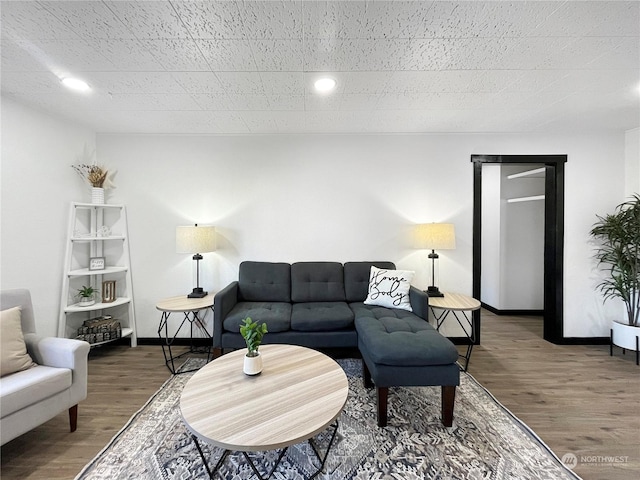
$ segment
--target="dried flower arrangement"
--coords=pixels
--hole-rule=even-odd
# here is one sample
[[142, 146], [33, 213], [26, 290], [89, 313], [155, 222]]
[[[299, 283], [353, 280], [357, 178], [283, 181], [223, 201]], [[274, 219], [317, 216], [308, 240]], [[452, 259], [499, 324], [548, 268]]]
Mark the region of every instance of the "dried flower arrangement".
[[103, 167], [97, 165], [80, 164], [76, 165], [72, 165], [72, 167], [82, 178], [87, 180], [92, 187], [101, 188], [112, 188], [113, 186], [109, 178], [109, 174], [110, 172]]

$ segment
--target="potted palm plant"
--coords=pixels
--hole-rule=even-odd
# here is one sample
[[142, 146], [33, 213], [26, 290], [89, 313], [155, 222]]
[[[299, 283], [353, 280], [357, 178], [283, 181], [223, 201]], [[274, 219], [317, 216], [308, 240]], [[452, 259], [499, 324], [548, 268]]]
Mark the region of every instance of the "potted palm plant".
[[95, 295], [96, 291], [92, 286], [84, 286], [78, 290], [79, 301], [78, 305], [82, 307], [86, 307], [95, 304], [94, 293]]
[[605, 266], [606, 276], [597, 287], [603, 292], [605, 300], [615, 298], [622, 300], [626, 310], [626, 322], [613, 321], [611, 331], [612, 343], [623, 348], [638, 351], [638, 343], [640, 335], [640, 198], [639, 194], [634, 194], [631, 199], [617, 206], [613, 214], [599, 216], [590, 233], [593, 238], [600, 242], [595, 255], [599, 265]]
[[256, 375], [262, 372], [262, 359], [258, 350], [263, 338], [264, 334], [267, 333], [267, 327], [266, 323], [259, 324], [248, 317], [243, 320], [243, 323], [240, 327], [240, 332], [246, 343], [248, 351], [244, 358], [243, 372], [248, 375]]

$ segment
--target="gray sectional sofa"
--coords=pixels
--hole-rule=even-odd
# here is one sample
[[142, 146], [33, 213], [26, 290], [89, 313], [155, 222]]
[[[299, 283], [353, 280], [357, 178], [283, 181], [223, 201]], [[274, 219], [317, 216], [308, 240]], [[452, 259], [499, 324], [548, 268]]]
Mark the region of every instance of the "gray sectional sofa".
[[269, 329], [262, 343], [289, 343], [313, 348], [358, 347], [358, 340], [355, 325], [356, 318], [369, 316], [420, 319], [422, 324], [428, 317], [428, 296], [413, 286], [409, 293], [413, 312], [363, 304], [367, 296], [371, 265], [387, 269], [395, 269], [393, 262], [350, 262], [343, 264], [336, 262], [319, 262], [277, 263], [247, 261], [240, 264], [238, 281], [233, 282], [215, 295], [213, 346], [217, 349], [235, 349], [244, 347], [245, 343], [238, 330], [242, 320], [247, 317], [259, 322], [266, 322]]
[[[409, 290], [410, 311], [399, 308], [388, 308], [366, 303], [372, 266], [387, 270], [395, 270], [394, 264], [390, 262], [306, 262], [293, 263], [242, 262], [239, 269], [239, 278], [215, 295], [213, 345], [216, 352], [245, 347], [245, 343], [238, 330], [243, 318], [250, 317], [255, 321], [267, 323], [268, 333], [264, 336], [263, 343], [289, 343], [313, 348], [358, 347], [363, 359], [363, 379], [366, 386], [376, 386], [377, 415], [379, 427], [387, 426], [388, 387], [407, 386], [442, 386], [442, 421], [445, 426], [452, 426], [456, 387], [459, 383], [458, 353], [454, 345], [434, 329], [428, 322], [428, 295], [412, 286]], [[389, 274], [393, 280], [398, 273]]]

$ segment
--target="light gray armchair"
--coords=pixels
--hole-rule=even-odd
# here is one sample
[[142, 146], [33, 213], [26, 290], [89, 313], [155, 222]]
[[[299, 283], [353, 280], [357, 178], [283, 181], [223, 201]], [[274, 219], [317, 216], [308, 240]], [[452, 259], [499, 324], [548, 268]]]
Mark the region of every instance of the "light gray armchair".
[[76, 431], [77, 422], [78, 403], [87, 397], [88, 354], [91, 346], [86, 342], [72, 339], [50, 337], [39, 337], [35, 332], [35, 322], [30, 293], [24, 289], [0, 291], [0, 310], [5, 310], [17, 306], [21, 306], [21, 323], [27, 350], [37, 366], [1, 377], [0, 382], [0, 433], [2, 445], [56, 416], [65, 410], [69, 410], [70, 432]]

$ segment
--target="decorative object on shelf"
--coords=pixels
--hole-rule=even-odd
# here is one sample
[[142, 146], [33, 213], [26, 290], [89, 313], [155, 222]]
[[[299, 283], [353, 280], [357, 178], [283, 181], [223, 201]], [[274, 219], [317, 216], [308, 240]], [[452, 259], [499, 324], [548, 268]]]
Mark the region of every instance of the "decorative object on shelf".
[[82, 307], [87, 307], [95, 304], [94, 293], [95, 295], [96, 291], [91, 285], [85, 286], [78, 290], [78, 295], [80, 298], [78, 305]]
[[249, 316], [242, 321], [244, 322], [240, 327], [240, 332], [246, 343], [248, 351], [244, 357], [243, 372], [247, 375], [256, 375], [261, 373], [263, 367], [262, 363], [262, 359], [258, 350], [264, 335], [268, 332], [266, 323], [258, 324], [257, 322], [253, 322], [251, 318]]
[[76, 339], [87, 341], [88, 343], [92, 344], [114, 340], [121, 338], [122, 334], [121, 324], [118, 320], [113, 320], [112, 316], [108, 315], [104, 315], [99, 317], [94, 318], [84, 321], [82, 326], [78, 328]]
[[215, 237], [215, 227], [211, 226], [199, 226], [196, 224], [193, 226], [182, 226], [176, 227], [176, 252], [194, 254], [192, 258], [196, 261], [197, 279], [197, 284], [191, 293], [186, 296], [189, 298], [203, 298], [209, 293], [203, 290], [199, 283], [199, 261], [203, 258], [201, 254], [215, 251], [216, 246]]
[[640, 195], [634, 194], [631, 199], [617, 206], [614, 213], [603, 216], [597, 215], [598, 220], [590, 231], [590, 235], [599, 242], [595, 255], [599, 266], [604, 266], [607, 275], [597, 287], [604, 295], [604, 300], [616, 298], [622, 300], [626, 310], [627, 316], [626, 323], [612, 321], [610, 354], [613, 344], [636, 352], [636, 365], [640, 359], [640, 220]]
[[91, 271], [100, 270], [104, 270], [105, 268], [105, 257], [91, 257], [89, 261], [89, 270]]
[[102, 281], [102, 303], [111, 303], [115, 301], [116, 297], [116, 281], [114, 280]]
[[436, 285], [435, 276], [435, 260], [440, 257], [434, 250], [440, 250], [455, 249], [455, 228], [453, 224], [449, 223], [432, 223], [419, 225], [417, 229], [417, 248], [432, 250], [428, 257], [432, 262], [432, 270], [431, 275], [432, 279], [431, 286], [428, 287], [427, 292], [429, 296], [438, 297], [444, 296]]
[[85, 180], [87, 180], [91, 187], [91, 199], [93, 204], [105, 204], [105, 198], [104, 193], [105, 189], [115, 188], [111, 178], [114, 172], [109, 170], [94, 163], [90, 165], [82, 163], [77, 165], [72, 165], [72, 168]]

